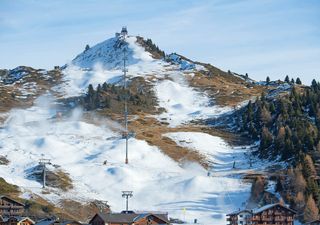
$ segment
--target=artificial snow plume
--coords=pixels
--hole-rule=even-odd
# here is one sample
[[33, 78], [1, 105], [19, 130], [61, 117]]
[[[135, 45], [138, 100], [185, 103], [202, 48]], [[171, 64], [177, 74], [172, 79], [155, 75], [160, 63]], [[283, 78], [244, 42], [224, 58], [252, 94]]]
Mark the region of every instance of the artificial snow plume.
[[89, 84], [92, 84], [95, 89], [99, 84], [103, 84], [105, 82], [112, 84], [117, 84], [122, 81], [122, 74], [121, 70], [105, 70], [100, 63], [96, 63], [91, 70], [81, 68], [72, 64], [68, 65], [63, 71], [63, 83], [57, 86], [52, 88], [55, 91], [61, 93], [63, 97], [73, 97], [78, 96], [84, 94], [87, 90]]

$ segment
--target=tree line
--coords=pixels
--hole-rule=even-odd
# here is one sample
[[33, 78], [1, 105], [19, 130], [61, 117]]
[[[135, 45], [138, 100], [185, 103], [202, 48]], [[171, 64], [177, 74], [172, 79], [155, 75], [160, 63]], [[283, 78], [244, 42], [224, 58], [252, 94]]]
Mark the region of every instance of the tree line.
[[123, 108], [122, 102], [127, 98], [128, 105], [132, 107], [141, 108], [149, 108], [153, 107], [154, 103], [153, 94], [149, 91], [142, 88], [138, 88], [138, 90], [134, 91], [130, 88], [126, 89], [122, 86], [118, 86], [113, 84], [107, 84], [106, 82], [101, 85], [99, 83], [95, 90], [92, 84], [89, 85], [86, 94], [82, 98], [82, 104], [86, 110], [92, 110], [99, 109], [108, 108], [113, 110], [113, 112], [120, 112]]
[[320, 159], [320, 83], [313, 80], [310, 86], [295, 85], [301, 83], [300, 79], [290, 81], [288, 75], [284, 81], [292, 85], [290, 92], [287, 95], [283, 94], [276, 98], [269, 97], [263, 94], [254, 102], [250, 101], [241, 112], [238, 116], [238, 123], [240, 131], [254, 140], [258, 141], [259, 145], [258, 151], [254, 153], [260, 157], [287, 162], [288, 168], [284, 176], [279, 176], [276, 181], [277, 182], [276, 189], [288, 203], [289, 202], [302, 216], [304, 221], [308, 221], [319, 218], [320, 196], [318, 180], [318, 172], [315, 165], [315, 161]]

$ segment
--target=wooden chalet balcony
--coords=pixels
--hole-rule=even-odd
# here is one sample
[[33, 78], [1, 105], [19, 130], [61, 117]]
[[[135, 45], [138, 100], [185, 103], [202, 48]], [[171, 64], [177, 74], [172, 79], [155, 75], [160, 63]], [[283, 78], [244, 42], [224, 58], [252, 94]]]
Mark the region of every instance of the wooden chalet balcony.
[[263, 221], [270, 222], [268, 221], [273, 221], [273, 217], [262, 216], [261, 219]]
[[282, 216], [281, 217], [277, 216], [276, 218], [275, 216], [275, 220], [274, 218], [275, 222], [282, 222], [286, 220], [286, 217]]
[[260, 221], [260, 216], [253, 216], [251, 220], [254, 221]]
[[288, 217], [286, 218], [288, 222], [293, 222], [294, 221], [293, 217]]

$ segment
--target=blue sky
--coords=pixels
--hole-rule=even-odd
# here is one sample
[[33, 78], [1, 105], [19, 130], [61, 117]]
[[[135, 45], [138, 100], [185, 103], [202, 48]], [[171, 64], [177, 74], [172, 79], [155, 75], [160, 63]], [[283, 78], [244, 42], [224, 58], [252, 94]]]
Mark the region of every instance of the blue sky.
[[247, 73], [256, 80], [264, 80], [268, 75], [273, 79], [283, 79], [286, 74], [292, 77], [300, 77], [304, 83], [309, 83], [313, 77], [320, 80], [320, 0], [213, 0], [209, 1], [199, 0], [73, 0], [0, 0], [0, 68], [13, 68], [19, 65], [28, 65], [38, 68], [52, 69], [54, 65], [62, 65], [71, 60], [84, 49], [85, 44], [93, 45], [110, 37], [124, 25], [127, 25], [130, 34], [140, 35], [150, 38], [168, 53], [176, 52], [198, 61], [210, 63], [220, 68], [241, 73]]

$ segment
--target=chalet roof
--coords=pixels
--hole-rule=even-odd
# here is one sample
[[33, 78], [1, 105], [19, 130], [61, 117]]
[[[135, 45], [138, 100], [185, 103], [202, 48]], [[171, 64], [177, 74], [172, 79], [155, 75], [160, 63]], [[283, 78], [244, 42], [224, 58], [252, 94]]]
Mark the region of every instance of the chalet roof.
[[248, 209], [244, 209], [242, 210], [235, 211], [226, 215], [228, 216], [237, 215], [243, 212], [253, 213], [252, 212], [252, 211]]
[[60, 225], [65, 225], [74, 223], [78, 224], [82, 224], [80, 222], [73, 220], [67, 220], [69, 221], [64, 221], [60, 222]]
[[313, 224], [319, 224], [320, 222], [320, 220], [318, 219], [316, 220], [314, 220], [310, 222], [307, 222], [306, 225]]
[[262, 207], [258, 208], [252, 210], [253, 214], [256, 214], [266, 210], [272, 208], [276, 206], [279, 206], [288, 210], [295, 214], [296, 214], [296, 211], [293, 210], [286, 206], [279, 203], [274, 203], [276, 204], [269, 204]]
[[31, 221], [32, 224], [35, 224], [35, 221], [34, 221], [28, 217], [24, 217], [18, 222], [21, 222], [27, 220]]
[[[141, 219], [151, 215], [167, 223], [169, 223], [168, 219], [166, 214], [162, 214], [144, 213], [140, 214], [134, 213], [97, 213], [93, 218], [98, 215], [101, 218], [107, 223], [132, 223], [137, 221]], [[88, 223], [91, 223], [92, 219], [91, 221]]]
[[253, 210], [246, 209], [240, 210], [227, 214], [227, 216], [237, 215], [243, 212], [248, 212], [254, 214], [256, 214], [266, 210], [272, 208], [276, 206], [279, 206], [288, 210], [295, 214], [296, 214], [296, 211], [293, 210], [288, 207], [283, 205], [279, 203], [274, 203], [276, 204], [269, 204], [259, 208], [251, 209]]
[[27, 220], [31, 221], [33, 225], [34, 224], [36, 223], [31, 219], [29, 217], [13, 216], [8, 216], [6, 217], [0, 217], [2, 218], [2, 222], [6, 222], [13, 218], [17, 221], [20, 222]]
[[138, 214], [138, 216], [134, 218], [134, 221], [132, 222], [135, 222], [143, 218], [145, 218], [149, 216], [152, 216], [156, 217], [161, 220], [167, 223], [169, 223], [169, 221], [166, 214], [161, 214], [145, 213], [141, 213], [143, 214]]
[[4, 195], [0, 195], [0, 199], [3, 199], [4, 198], [16, 203], [24, 207], [25, 205], [24, 204], [13, 199]]
[[110, 223], [114, 222], [123, 223], [129, 223], [133, 222], [133, 220], [137, 215], [138, 214], [132, 213], [133, 214], [123, 213], [108, 213], [106, 214], [102, 213], [98, 213], [99, 216], [106, 222]]
[[40, 220], [34, 225], [51, 225], [55, 223], [56, 221], [56, 219], [54, 218], [47, 218]]
[[60, 221], [58, 218], [54, 217], [49, 218], [51, 217], [47, 218], [46, 218], [38, 221], [35, 225], [50, 225], [57, 224], [62, 225], [73, 224], [75, 223], [80, 225], [81, 223], [77, 221], [73, 220], [70, 220]]

